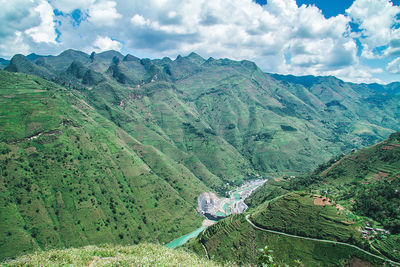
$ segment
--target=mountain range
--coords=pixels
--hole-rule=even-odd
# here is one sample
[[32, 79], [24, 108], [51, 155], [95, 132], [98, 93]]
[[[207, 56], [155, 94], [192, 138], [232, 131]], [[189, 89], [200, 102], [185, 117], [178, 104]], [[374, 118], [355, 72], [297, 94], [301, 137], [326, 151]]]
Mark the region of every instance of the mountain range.
[[334, 156], [381, 141], [392, 133], [400, 130], [400, 82], [386, 85], [346, 83], [334, 77], [297, 77], [265, 73], [252, 62], [210, 58], [205, 59], [195, 53], [175, 58], [143, 59], [113, 51], [89, 54], [73, 50], [67, 50], [57, 56], [15, 55], [0, 72], [0, 150], [1, 171], [0, 210], [0, 259], [10, 257], [39, 248], [80, 246], [103, 243], [128, 244], [150, 241], [164, 243], [199, 226], [202, 218], [194, 211], [200, 192], [214, 192], [222, 195], [245, 180], [262, 176], [297, 175], [311, 170]]

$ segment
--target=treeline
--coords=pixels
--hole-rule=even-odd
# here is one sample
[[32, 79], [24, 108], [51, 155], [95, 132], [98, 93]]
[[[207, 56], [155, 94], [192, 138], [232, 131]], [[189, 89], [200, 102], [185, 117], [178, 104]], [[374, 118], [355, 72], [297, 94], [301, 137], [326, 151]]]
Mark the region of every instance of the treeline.
[[392, 234], [400, 233], [400, 180], [397, 179], [391, 183], [385, 181], [383, 182], [378, 182], [370, 184], [360, 185], [355, 195], [353, 209], [357, 213], [361, 215], [367, 216], [381, 223], [384, 227], [386, 229], [390, 230]]

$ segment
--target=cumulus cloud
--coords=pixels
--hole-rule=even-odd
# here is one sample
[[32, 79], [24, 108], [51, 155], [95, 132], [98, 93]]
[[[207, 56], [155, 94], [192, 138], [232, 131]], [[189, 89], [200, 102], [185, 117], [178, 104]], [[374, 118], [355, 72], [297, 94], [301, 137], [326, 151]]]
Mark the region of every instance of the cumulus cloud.
[[131, 23], [135, 26], [141, 27], [146, 26], [152, 25], [151, 24], [150, 20], [146, 19], [141, 15], [135, 14], [131, 19]]
[[0, 13], [0, 21], [1, 25], [0, 30], [0, 38], [2, 39], [9, 36], [13, 36], [17, 31], [21, 32], [29, 28], [34, 27], [40, 25], [41, 20], [40, 13], [37, 9], [38, 3], [33, 1], [27, 0], [18, 0], [12, 1], [4, 0], [0, 0], [0, 5], [2, 6], [2, 10]]
[[39, 13], [41, 20], [40, 25], [30, 28], [25, 31], [26, 34], [33, 38], [34, 41], [37, 42], [51, 43], [56, 44], [55, 40], [57, 36], [55, 30], [55, 26], [52, 6], [44, 0], [34, 9]]
[[93, 44], [92, 43], [92, 48], [91, 50], [96, 52], [100, 52], [109, 50], [113, 50], [120, 51], [122, 47], [122, 45], [119, 41], [115, 40], [113, 40], [109, 37], [107, 36], [105, 37], [101, 36], [97, 36], [97, 37]]
[[116, 8], [116, 2], [112, 1], [99, 1], [101, 2], [97, 2], [89, 7], [88, 13], [89, 17], [89, 21], [99, 27], [104, 26], [111, 26], [115, 25], [116, 21], [122, 17], [118, 12]]
[[[381, 51], [377, 48], [388, 45], [398, 30], [398, 25], [399, 21], [398, 16], [400, 13], [400, 7], [393, 5], [391, 1], [387, 0], [356, 0], [353, 4], [346, 12], [359, 27], [361, 31], [361, 37], [360, 39], [364, 47], [362, 56], [366, 58], [375, 58], [381, 56]], [[397, 23], [397, 29], [395, 28]]]
[[[0, 15], [0, 21], [6, 21], [10, 27], [0, 27], [0, 40], [10, 40], [18, 31], [25, 46], [20, 50], [45, 49], [51, 54], [68, 48], [102, 51], [110, 49], [120, 50], [142, 57], [172, 57], [194, 51], [206, 57], [241, 59], [253, 60], [264, 70], [268, 72], [289, 73], [297, 75], [309, 74], [320, 75], [335, 75], [346, 80], [376, 81], [375, 74], [382, 70], [366, 66], [360, 58], [374, 58], [379, 57], [394, 58], [400, 55], [400, 33], [398, 27], [398, 19], [399, 7], [394, 6], [387, 0], [356, 0], [344, 15], [326, 18], [316, 6], [304, 5], [298, 7], [295, 0], [268, 0], [266, 5], [261, 6], [250, 0], [186, 0], [150, 0], [146, 1], [134, 0], [49, 0], [14, 0], [21, 5], [8, 5], [10, 16]], [[57, 10], [56, 15], [50, 16], [48, 10], [44, 13], [44, 2]], [[72, 20], [74, 14], [82, 14], [83, 19], [76, 23]], [[357, 32], [350, 26], [351, 22], [360, 26]], [[0, 47], [0, 55], [6, 55], [6, 48]], [[60, 33], [56, 40], [54, 37], [54, 28]], [[19, 6], [24, 7], [18, 11]]]
[[2, 39], [3, 40], [0, 44], [0, 51], [7, 51], [3, 53], [9, 57], [16, 54], [28, 54], [30, 51], [30, 46], [28, 45], [24, 42], [23, 33], [18, 31], [17, 30], [14, 34]]

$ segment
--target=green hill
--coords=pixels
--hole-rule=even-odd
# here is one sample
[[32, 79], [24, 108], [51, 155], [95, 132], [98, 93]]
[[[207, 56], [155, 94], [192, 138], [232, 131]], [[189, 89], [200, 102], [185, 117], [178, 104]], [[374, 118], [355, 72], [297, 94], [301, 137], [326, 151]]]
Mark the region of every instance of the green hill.
[[[292, 80], [264, 73], [252, 62], [210, 58], [206, 60], [194, 53], [174, 59], [141, 59], [114, 51], [88, 54], [73, 50], [67, 50], [57, 56], [15, 55], [0, 76], [0, 254], [0, 258], [10, 257], [40, 248], [58, 248], [102, 243], [129, 244], [145, 241], [167, 242], [200, 226], [201, 217], [195, 211], [198, 193], [212, 191], [222, 195], [245, 180], [271, 174], [308, 171], [335, 155], [382, 140], [400, 128], [399, 83], [386, 86], [373, 86], [345, 83], [333, 77], [313, 77], [311, 82], [304, 82], [302, 77]], [[280, 188], [268, 198], [282, 194]]]
[[59, 250], [42, 251], [20, 257], [14, 260], [5, 261], [0, 264], [3, 266], [91, 266], [222, 266], [211, 261], [200, 258], [192, 253], [181, 250], [173, 250], [167, 249], [159, 245], [146, 244], [131, 246], [112, 246], [108, 245], [96, 246], [89, 246], [81, 248], [74, 248]]
[[[337, 266], [350, 265], [354, 262], [360, 262], [364, 264], [371, 263], [376, 266], [382, 266], [383, 261], [360, 251], [352, 247], [339, 244], [335, 244], [282, 235], [275, 233], [267, 232], [257, 229], [246, 220], [244, 215], [235, 215], [227, 218], [210, 227], [196, 239], [189, 243], [189, 247], [201, 255], [205, 255], [205, 248], [211, 259], [220, 262], [233, 261], [245, 264], [255, 264], [260, 263], [261, 249], [266, 246], [271, 250], [270, 254], [277, 264], [293, 266], [299, 261], [305, 266]], [[349, 211], [340, 209], [329, 201], [323, 201], [321, 196], [303, 193], [291, 193], [267, 202], [258, 207], [250, 213], [250, 219], [255, 225], [264, 229], [273, 230], [302, 237], [306, 237], [343, 242], [354, 245], [380, 255], [369, 247], [366, 241], [361, 239], [359, 230], [362, 220]]]
[[[392, 133], [389, 138], [377, 144], [346, 155], [337, 157], [321, 165], [311, 174], [298, 177], [274, 180], [269, 181], [245, 201], [256, 211], [259, 205], [263, 206], [265, 202], [278, 196], [294, 190], [304, 190], [324, 195], [343, 207], [350, 210], [362, 220], [362, 228], [369, 227], [376, 229], [384, 229], [390, 231], [390, 235], [383, 235], [374, 229], [373, 234], [369, 234], [365, 237], [372, 246], [388, 257], [398, 260], [400, 259], [400, 213], [399, 209], [400, 203], [400, 133]], [[271, 219], [269, 227], [279, 226], [279, 224]], [[307, 226], [301, 226], [302, 231], [307, 231]], [[290, 221], [295, 223], [298, 218], [293, 217]], [[282, 210], [279, 214], [286, 214], [287, 210]]]
[[0, 58], [0, 69], [2, 69], [8, 65], [9, 65], [10, 61], [2, 58]]
[[394, 133], [386, 140], [375, 145], [341, 157], [336, 158], [325, 164], [320, 165], [312, 174], [294, 180], [284, 185], [289, 189], [296, 189], [307, 188], [311, 190], [327, 191], [329, 195], [344, 206], [352, 209], [356, 212], [361, 215], [367, 216], [381, 223], [388, 229], [394, 233], [400, 233], [400, 212], [398, 208], [400, 205], [400, 198], [399, 194], [400, 184], [400, 133]]
[[145, 240], [167, 242], [199, 226], [201, 220], [195, 211], [195, 200], [200, 192], [209, 190], [207, 186], [181, 165], [176, 164], [157, 149], [144, 145], [98, 113], [95, 109], [82, 99], [77, 91], [69, 90], [37, 77], [23, 74], [0, 71], [0, 129], [0, 258], [10, 257], [29, 251], [41, 248], [80, 246], [103, 243], [126, 244], [138, 243]]
[[350, 154], [338, 159], [333, 160], [334, 162], [321, 165], [315, 172], [308, 176], [300, 178], [289, 184], [289, 188], [297, 188], [304, 187], [305, 183], [310, 190], [316, 190], [328, 192], [329, 196], [345, 207], [353, 210], [356, 214], [364, 216], [379, 223], [378, 226], [390, 231], [392, 235], [387, 239], [375, 239], [372, 241], [374, 246], [381, 250], [387, 255], [400, 259], [400, 254], [396, 251], [400, 250], [400, 177], [400, 133], [394, 133], [386, 140], [375, 145]]
[[[131, 55], [124, 56], [114, 50], [90, 55], [79, 51], [67, 50], [59, 55], [34, 58], [29, 64], [18, 56], [11, 60], [8, 70], [36, 74], [68, 87], [78, 89], [85, 97], [85, 101], [129, 134], [145, 144], [156, 148], [206, 181], [208, 185], [222, 192], [222, 185], [234, 179], [238, 181], [242, 178], [256, 173], [297, 172], [309, 171], [319, 164], [335, 155], [382, 140], [395, 130], [400, 130], [400, 125], [397, 119], [400, 114], [399, 101], [400, 84], [395, 83], [377, 88], [372, 86], [346, 83], [333, 77], [298, 77], [290, 79], [285, 76], [264, 74], [253, 62], [210, 58], [206, 60], [194, 53], [174, 60], [167, 58], [153, 60], [137, 58]], [[49, 78], [43, 69], [54, 75]]]

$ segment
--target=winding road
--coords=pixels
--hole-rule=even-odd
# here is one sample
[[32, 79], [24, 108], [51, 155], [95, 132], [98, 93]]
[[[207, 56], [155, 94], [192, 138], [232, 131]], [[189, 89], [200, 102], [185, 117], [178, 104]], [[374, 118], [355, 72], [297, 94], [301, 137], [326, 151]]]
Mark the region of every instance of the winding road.
[[371, 256], [390, 263], [395, 265], [400, 266], [400, 263], [391, 260], [371, 253], [354, 245], [342, 242], [335, 241], [329, 240], [319, 239], [306, 237], [289, 234], [282, 232], [271, 230], [265, 229], [257, 226], [249, 219], [250, 215], [246, 215], [246, 217], [245, 217], [247, 221], [251, 225], [256, 229], [266, 232], [277, 234], [290, 237], [297, 238], [305, 240], [310, 240], [318, 242], [327, 243], [337, 244], [347, 246], [358, 250], [362, 252]]

